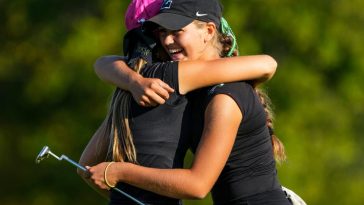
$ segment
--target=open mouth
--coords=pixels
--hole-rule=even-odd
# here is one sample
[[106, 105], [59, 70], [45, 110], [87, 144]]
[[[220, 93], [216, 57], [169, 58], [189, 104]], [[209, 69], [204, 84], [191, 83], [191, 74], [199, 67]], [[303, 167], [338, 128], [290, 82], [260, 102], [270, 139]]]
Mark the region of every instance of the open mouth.
[[175, 55], [181, 53], [182, 53], [183, 49], [169, 49], [170, 56], [171, 55]]

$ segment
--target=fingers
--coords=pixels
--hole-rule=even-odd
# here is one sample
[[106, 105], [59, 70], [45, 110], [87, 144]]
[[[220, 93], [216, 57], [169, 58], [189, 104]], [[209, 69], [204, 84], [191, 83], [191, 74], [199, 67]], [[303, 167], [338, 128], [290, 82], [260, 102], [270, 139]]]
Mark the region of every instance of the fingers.
[[160, 80], [159, 84], [163, 89], [169, 93], [173, 93], [174, 91], [174, 89], [172, 88], [166, 83]]
[[86, 179], [90, 179], [91, 175], [90, 171], [89, 173], [90, 166], [85, 166], [85, 167], [87, 170], [83, 172], [83, 177]]
[[152, 103], [149, 98], [150, 97], [145, 96], [147, 95], [142, 95], [139, 101], [138, 102], [139, 105], [146, 107], [150, 107]]
[[[154, 92], [154, 95], [149, 96], [153, 99], [151, 100], [153, 100], [158, 103], [161, 104], [165, 103], [165, 99], [166, 101], [169, 97], [169, 91], [163, 87], [165, 86], [165, 85], [161, 83], [157, 83], [159, 84], [153, 84], [153, 86], [152, 88]], [[160, 103], [161, 100], [159, 99], [163, 99], [163, 103]], [[168, 84], [167, 86], [169, 87]]]
[[144, 79], [138, 83], [137, 86], [133, 86], [131, 89], [131, 92], [134, 98], [139, 105], [146, 107], [156, 106], [162, 104], [164, 104], [169, 97], [170, 93], [174, 92], [174, 89], [172, 88], [167, 84], [161, 80], [160, 79], [148, 78], [142, 78]]
[[164, 104], [166, 100], [158, 95], [155, 91], [147, 91], [145, 95], [142, 96], [138, 103], [140, 105], [146, 107], [150, 107], [159, 105]]
[[[162, 104], [164, 104], [166, 100], [164, 95], [162, 98], [160, 94], [155, 91], [151, 91], [151, 92], [146, 93], [147, 97], [148, 97], [150, 102], [149, 104], [152, 106], [156, 106]], [[169, 96], [170, 95], [168, 95], [167, 100]]]
[[152, 81], [154, 82], [150, 84], [150, 89], [147, 89], [145, 92], [146, 97], [147, 97], [149, 102], [145, 101], [147, 103], [152, 106], [161, 105], [159, 104], [164, 104], [169, 97], [169, 94], [175, 91], [169, 86], [169, 85], [158, 79], [159, 80]]
[[86, 166], [87, 171], [84, 173], [88, 175], [87, 179], [88, 179], [98, 187], [101, 189], [105, 189], [110, 190], [110, 187], [106, 185], [104, 178], [103, 173], [99, 172], [101, 171], [96, 169], [98, 168]]
[[139, 101], [138, 104], [143, 107], [148, 107], [148, 106], [145, 102], [141, 101]]
[[169, 98], [169, 94], [174, 92], [174, 89], [172, 88], [166, 83], [161, 80], [158, 79], [157, 81], [158, 85], [155, 89], [156, 89], [156, 93], [164, 99], [167, 100]]
[[[157, 102], [150, 97], [151, 96], [154, 95], [154, 92], [152, 92], [148, 93], [149, 96], [147, 96], [147, 93], [145, 96], [144, 94], [138, 102], [139, 105], [146, 107], [151, 107], [159, 105], [160, 103]], [[163, 101], [162, 105], [164, 103]], [[156, 98], [155, 96], [154, 98]], [[163, 100], [162, 98], [161, 100]]]

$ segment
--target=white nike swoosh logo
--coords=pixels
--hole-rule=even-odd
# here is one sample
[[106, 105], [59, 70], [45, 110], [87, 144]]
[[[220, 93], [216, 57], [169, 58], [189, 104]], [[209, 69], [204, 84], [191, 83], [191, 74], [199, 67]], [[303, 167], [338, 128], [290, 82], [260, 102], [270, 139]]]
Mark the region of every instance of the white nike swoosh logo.
[[209, 14], [200, 14], [198, 10], [196, 13], [197, 18], [198, 17], [207, 16]]

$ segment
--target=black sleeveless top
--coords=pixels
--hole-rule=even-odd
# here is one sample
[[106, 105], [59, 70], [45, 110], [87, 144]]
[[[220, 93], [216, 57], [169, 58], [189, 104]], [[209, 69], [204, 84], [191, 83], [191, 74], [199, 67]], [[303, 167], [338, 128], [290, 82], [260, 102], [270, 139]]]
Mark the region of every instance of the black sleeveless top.
[[202, 132], [203, 122], [203, 114], [207, 105], [216, 94], [224, 94], [230, 96], [238, 105], [243, 115], [243, 119], [238, 129], [238, 132], [233, 147], [226, 164], [212, 190], [212, 197], [215, 204], [232, 204], [239, 199], [256, 194], [280, 188], [276, 175], [275, 161], [273, 155], [271, 139], [266, 122], [266, 116], [265, 111], [261, 103], [259, 98], [251, 85], [245, 82], [237, 82], [235, 83], [221, 84], [200, 91], [200, 96], [205, 96], [205, 100], [198, 102], [194, 99], [194, 120], [198, 120], [193, 123], [195, 132], [192, 150], [196, 149]]
[[[141, 107], [134, 101], [131, 102], [131, 112], [130, 127], [132, 132], [137, 154], [137, 160], [140, 166], [166, 169], [171, 168], [182, 168], [185, 154], [190, 144], [190, 140], [185, 132], [189, 130], [187, 128], [188, 118], [188, 102], [186, 97], [178, 94], [178, 62], [167, 62], [165, 63], [156, 63], [143, 69], [142, 74], [144, 77], [157, 78], [161, 79], [175, 89], [175, 92], [171, 94], [165, 104], [154, 107]], [[180, 200], [163, 196], [141, 189], [132, 186], [124, 183], [118, 183], [117, 187], [146, 204], [181, 204]], [[111, 191], [110, 204], [114, 205], [121, 204], [135, 204], [134, 202], [116, 192]]]

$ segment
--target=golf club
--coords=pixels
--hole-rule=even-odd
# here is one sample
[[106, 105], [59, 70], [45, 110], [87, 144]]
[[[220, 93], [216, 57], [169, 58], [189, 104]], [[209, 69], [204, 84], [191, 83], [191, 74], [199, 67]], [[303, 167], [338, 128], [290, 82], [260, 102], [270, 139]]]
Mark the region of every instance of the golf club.
[[[53, 156], [55, 158], [60, 161], [65, 160], [78, 168], [85, 172], [87, 171], [87, 169], [76, 162], [70, 159], [66, 156], [62, 154], [59, 158], [56, 154], [55, 154], [51, 152], [50, 148], [48, 146], [44, 146], [37, 156], [35, 162], [38, 164], [43, 160], [49, 157], [49, 155]], [[140, 205], [144, 205], [145, 204], [141, 202], [135, 198], [131, 196], [123, 191], [119, 189], [114, 187], [115, 188], [110, 188], [112, 189], [127, 197], [135, 202]]]

